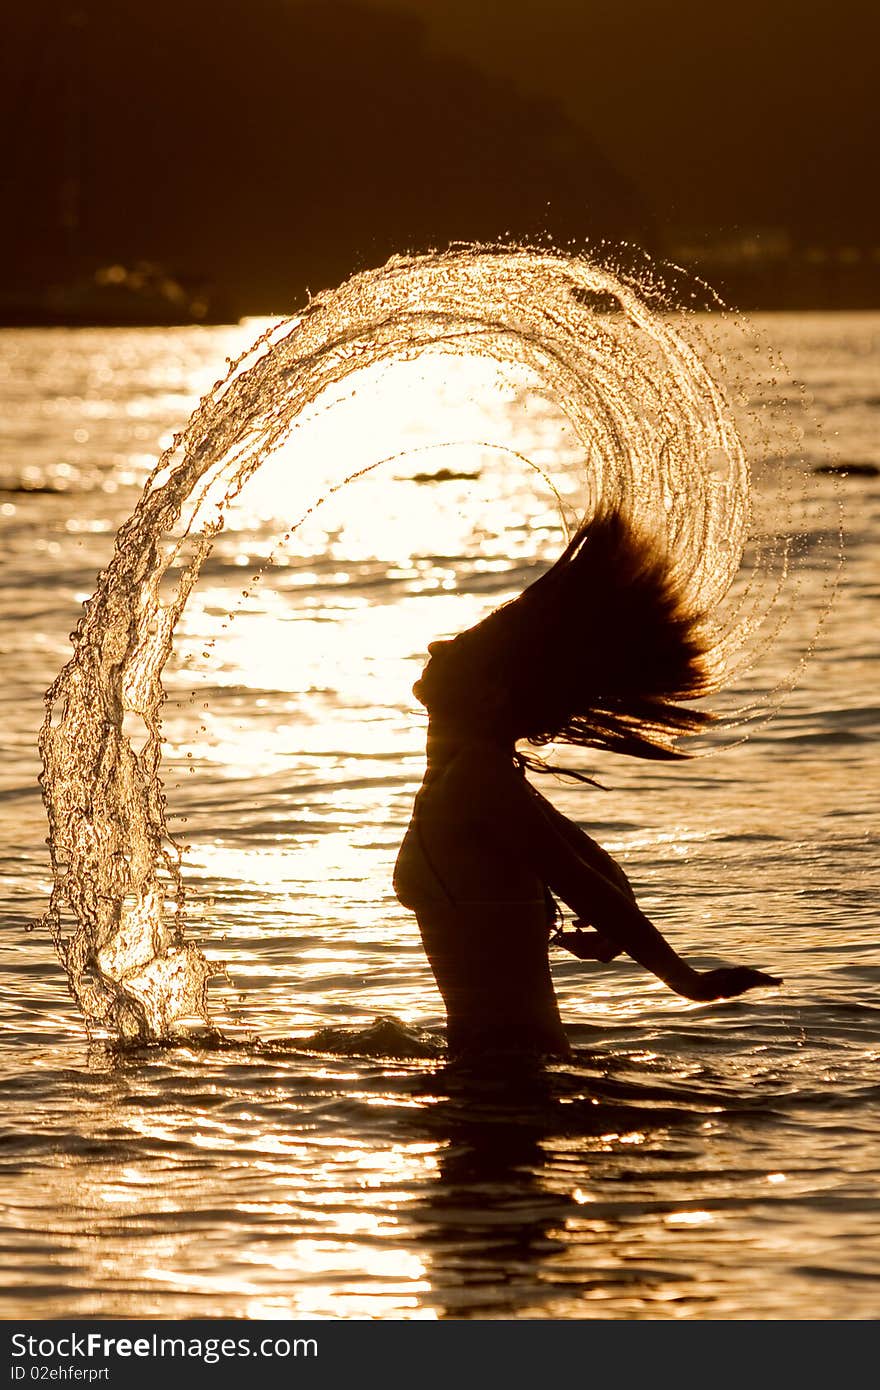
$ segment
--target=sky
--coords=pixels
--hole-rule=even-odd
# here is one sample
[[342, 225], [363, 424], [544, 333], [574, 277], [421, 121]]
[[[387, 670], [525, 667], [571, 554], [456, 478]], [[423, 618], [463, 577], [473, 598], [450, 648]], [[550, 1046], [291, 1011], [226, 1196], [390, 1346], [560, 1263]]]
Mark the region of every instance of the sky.
[[871, 248], [878, 244], [876, 58], [880, 29], [874, 0], [743, 0], [731, 5], [614, 0], [178, 0], [35, 0], [6, 17], [0, 65], [0, 120], [13, 133], [1, 169], [9, 215], [0, 222], [0, 300], [100, 263], [148, 260], [224, 287], [250, 312], [274, 312], [393, 253], [470, 240], [632, 241], [652, 251], [673, 252], [684, 241], [781, 232], [791, 245]]

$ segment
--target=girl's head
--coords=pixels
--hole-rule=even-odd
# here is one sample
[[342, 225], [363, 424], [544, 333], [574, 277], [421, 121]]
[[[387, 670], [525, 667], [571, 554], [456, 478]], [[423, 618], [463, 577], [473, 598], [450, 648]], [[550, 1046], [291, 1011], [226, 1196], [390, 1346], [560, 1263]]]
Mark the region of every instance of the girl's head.
[[641, 757], [677, 757], [676, 737], [702, 729], [712, 716], [680, 706], [680, 701], [696, 699], [712, 690], [700, 614], [690, 611], [673, 581], [667, 554], [616, 512], [604, 512], [583, 524], [556, 563], [520, 596], [450, 642], [431, 643], [431, 658], [413, 691], [433, 717], [466, 732], [511, 741], [525, 739], [537, 745], [553, 741], [605, 748]]

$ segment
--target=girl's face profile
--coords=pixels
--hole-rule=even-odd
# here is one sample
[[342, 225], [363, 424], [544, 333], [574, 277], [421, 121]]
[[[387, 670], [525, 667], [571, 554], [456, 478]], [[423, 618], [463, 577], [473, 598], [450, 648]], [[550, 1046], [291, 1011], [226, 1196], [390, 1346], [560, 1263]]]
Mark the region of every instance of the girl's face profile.
[[495, 717], [506, 702], [504, 686], [499, 676], [491, 647], [470, 631], [451, 639], [439, 639], [428, 645], [429, 658], [420, 677], [413, 686], [413, 693], [429, 713], [455, 719], [456, 723], [480, 724], [488, 716]]
[[438, 698], [443, 702], [444, 696], [454, 695], [455, 689], [460, 682], [462, 674], [460, 670], [456, 671], [456, 663], [454, 655], [454, 646], [459, 639], [438, 639], [428, 644], [428, 659], [419, 678], [412, 687], [413, 693], [420, 702], [429, 709], [433, 706]]

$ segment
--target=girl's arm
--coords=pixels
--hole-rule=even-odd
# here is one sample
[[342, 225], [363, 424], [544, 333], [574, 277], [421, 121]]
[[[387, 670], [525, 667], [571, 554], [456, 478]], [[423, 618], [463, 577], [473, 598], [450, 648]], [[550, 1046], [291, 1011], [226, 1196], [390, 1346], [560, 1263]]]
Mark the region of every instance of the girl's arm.
[[544, 803], [501, 757], [483, 760], [479, 769], [479, 794], [497, 843], [521, 862], [527, 862], [550, 888], [580, 916], [594, 925], [606, 937], [678, 993], [686, 998], [702, 1001], [735, 996], [750, 988], [781, 983], [778, 979], [744, 966], [699, 972], [685, 962], [629, 896], [574, 849], [570, 836], [561, 834], [555, 817], [547, 814]]
[[545, 815], [559, 834], [588, 866], [601, 874], [627, 898], [635, 902], [635, 894], [624, 870], [606, 850], [560, 812], [534, 787], [527, 783], [529, 789]]

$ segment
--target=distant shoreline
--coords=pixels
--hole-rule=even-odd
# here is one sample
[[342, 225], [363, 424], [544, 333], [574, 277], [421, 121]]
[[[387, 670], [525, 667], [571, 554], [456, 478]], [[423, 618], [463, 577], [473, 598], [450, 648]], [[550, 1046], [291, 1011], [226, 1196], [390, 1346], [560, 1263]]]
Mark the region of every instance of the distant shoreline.
[[[845, 251], [825, 254], [823, 259], [812, 259], [797, 251], [734, 262], [710, 254], [703, 260], [692, 254], [684, 256], [673, 247], [658, 255], [655, 264], [660, 292], [664, 288], [664, 267], [679, 266], [685, 273], [684, 283], [670, 285], [671, 295], [687, 307], [710, 311], [720, 306], [747, 312], [845, 312], [880, 310], [880, 252], [848, 259]], [[144, 327], [234, 324], [248, 317], [284, 317], [300, 312], [311, 297], [311, 291], [293, 281], [266, 296], [264, 292], [254, 296], [243, 286], [225, 286], [190, 313], [188, 303], [161, 302], [151, 299], [127, 305], [82, 303], [67, 313], [63, 304], [48, 302], [45, 284], [0, 288], [0, 328]], [[648, 261], [646, 278], [650, 283], [651, 265]]]

